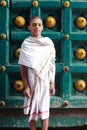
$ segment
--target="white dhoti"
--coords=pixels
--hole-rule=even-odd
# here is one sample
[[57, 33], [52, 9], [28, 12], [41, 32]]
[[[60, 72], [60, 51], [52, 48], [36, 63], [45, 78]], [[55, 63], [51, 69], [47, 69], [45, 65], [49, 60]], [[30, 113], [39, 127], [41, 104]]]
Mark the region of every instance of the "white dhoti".
[[49, 116], [49, 105], [50, 101], [49, 90], [49, 79], [46, 78], [45, 80], [41, 80], [35, 73], [33, 69], [28, 69], [28, 77], [30, 78], [28, 78], [30, 86], [31, 86], [32, 98], [29, 98], [25, 97], [24, 106], [24, 114], [29, 114], [29, 123], [31, 119], [37, 120], [39, 118], [43, 119], [41, 120], [48, 118]]

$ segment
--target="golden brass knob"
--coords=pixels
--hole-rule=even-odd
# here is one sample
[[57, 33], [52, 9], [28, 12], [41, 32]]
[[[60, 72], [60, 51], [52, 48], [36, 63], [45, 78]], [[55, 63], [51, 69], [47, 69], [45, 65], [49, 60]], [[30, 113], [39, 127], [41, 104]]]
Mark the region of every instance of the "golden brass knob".
[[14, 20], [14, 23], [17, 27], [22, 28], [25, 24], [26, 23], [25, 18], [21, 16], [17, 16]]
[[76, 26], [80, 29], [85, 28], [87, 24], [86, 18], [82, 16], [78, 16], [80, 17], [76, 18], [75, 22]]
[[74, 52], [76, 53], [74, 53], [77, 59], [81, 60], [85, 58], [86, 56], [86, 50], [83, 48], [79, 48]]
[[66, 99], [62, 104], [63, 108], [64, 107], [68, 106], [69, 103]]
[[1, 35], [0, 33], [0, 39], [6, 39], [6, 34], [2, 33]]
[[0, 106], [3, 106], [1, 107], [5, 106], [5, 101], [0, 101]]
[[0, 66], [0, 71], [3, 72], [7, 69], [6, 68], [5, 66]]
[[65, 1], [67, 2], [64, 2], [64, 7], [69, 7], [70, 6], [70, 2], [69, 1]]
[[48, 28], [53, 28], [56, 24], [56, 19], [54, 17], [50, 16], [46, 18], [45, 23]]
[[17, 59], [19, 59], [20, 53], [21, 48], [18, 48], [15, 52], [14, 54]]
[[65, 71], [63, 72], [68, 72], [69, 71], [69, 67], [68, 66], [64, 66], [63, 70]]
[[65, 34], [64, 37], [65, 40], [68, 40], [69, 39], [69, 35], [67, 34]]
[[15, 91], [18, 92], [23, 92], [24, 88], [24, 85], [22, 80], [16, 80], [13, 84], [13, 86], [12, 86]]
[[76, 81], [75, 84], [75, 88], [79, 91], [83, 91], [86, 87], [86, 82], [84, 80], [80, 79]]
[[1, 6], [6, 6], [7, 4], [8, 3], [4, 0], [1, 0], [1, 4], [0, 2]]
[[38, 6], [38, 1], [36, 0], [34, 0], [32, 4], [35, 8], [36, 7]]

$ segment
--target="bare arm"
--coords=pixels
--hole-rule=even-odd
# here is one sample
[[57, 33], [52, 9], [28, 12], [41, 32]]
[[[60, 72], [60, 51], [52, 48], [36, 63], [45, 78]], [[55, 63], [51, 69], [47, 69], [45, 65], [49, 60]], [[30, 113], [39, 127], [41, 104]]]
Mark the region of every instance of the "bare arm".
[[25, 86], [24, 95], [27, 97], [31, 98], [30, 89], [30, 87], [28, 81], [28, 77], [27, 73], [26, 68], [24, 65], [20, 65], [20, 70], [22, 79]]
[[55, 84], [51, 82], [50, 83], [50, 96], [54, 95], [55, 93]]
[[54, 57], [51, 61], [50, 66], [49, 77], [50, 75], [50, 94], [51, 96], [55, 94], [55, 59]]

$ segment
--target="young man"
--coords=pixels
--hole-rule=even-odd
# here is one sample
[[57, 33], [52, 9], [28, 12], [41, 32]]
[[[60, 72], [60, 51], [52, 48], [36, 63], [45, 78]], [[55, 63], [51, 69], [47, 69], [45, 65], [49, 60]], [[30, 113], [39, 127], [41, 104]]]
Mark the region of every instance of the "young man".
[[29, 115], [30, 129], [31, 130], [36, 130], [36, 122], [39, 117], [41, 120], [41, 130], [47, 130], [48, 128], [49, 109], [50, 105], [50, 95], [54, 95], [55, 93], [55, 50], [54, 45], [51, 39], [47, 37], [43, 37], [41, 34], [43, 30], [43, 23], [41, 19], [39, 17], [35, 16], [30, 19], [28, 28], [31, 32], [31, 36], [30, 36], [24, 40], [21, 46], [21, 50], [19, 60], [21, 75], [23, 81], [25, 86], [24, 95], [25, 95], [24, 104], [24, 113]]

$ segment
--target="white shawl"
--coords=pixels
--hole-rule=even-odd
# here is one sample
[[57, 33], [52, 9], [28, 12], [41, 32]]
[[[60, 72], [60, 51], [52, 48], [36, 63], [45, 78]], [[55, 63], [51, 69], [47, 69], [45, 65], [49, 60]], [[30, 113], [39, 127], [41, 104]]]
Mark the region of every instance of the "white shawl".
[[44, 78], [46, 73], [49, 71], [49, 66], [52, 59], [53, 58], [55, 58], [55, 50], [52, 40], [50, 38], [46, 37], [37, 38], [33, 37], [29, 36], [31, 37], [26, 38], [23, 42], [21, 48], [20, 56], [19, 59], [18, 63], [23, 65], [34, 69], [36, 74], [37, 75], [42, 79]]

